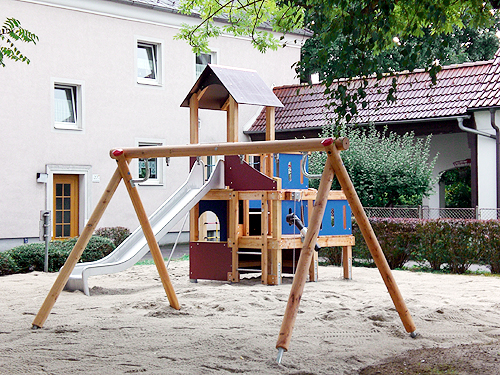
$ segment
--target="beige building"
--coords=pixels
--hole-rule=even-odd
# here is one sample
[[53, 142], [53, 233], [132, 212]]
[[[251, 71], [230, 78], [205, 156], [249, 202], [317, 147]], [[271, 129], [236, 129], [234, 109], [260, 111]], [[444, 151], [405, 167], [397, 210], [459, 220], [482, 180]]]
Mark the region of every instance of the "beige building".
[[[53, 236], [58, 237], [77, 236], [87, 220], [116, 166], [108, 154], [110, 148], [149, 145], [189, 144], [189, 109], [179, 107], [206, 63], [256, 70], [269, 87], [297, 82], [291, 65], [299, 59], [302, 36], [293, 35], [288, 47], [262, 54], [252, 47], [248, 38], [222, 36], [210, 42], [211, 54], [196, 56], [185, 41], [173, 40], [182, 22], [197, 22], [196, 18], [178, 14], [170, 1], [55, 0], [51, 1], [3, 0], [1, 17], [14, 17], [40, 38], [36, 45], [20, 45], [22, 52], [32, 60], [29, 65], [7, 61], [0, 75], [0, 85], [3, 94], [0, 103], [0, 136], [4, 158], [3, 181], [0, 197], [0, 251], [22, 243], [38, 241], [40, 210], [51, 210], [55, 223]], [[151, 214], [181, 183], [188, 175], [188, 160], [174, 159], [167, 165], [165, 160], [158, 159], [151, 164], [152, 177], [139, 187], [146, 209]], [[99, 226], [124, 226], [134, 230], [138, 223], [125, 188], [120, 186]], [[219, 112], [203, 111], [200, 115], [200, 143], [225, 142], [225, 116]], [[262, 108], [240, 106], [240, 141], [250, 140], [243, 133], [253, 122]], [[138, 177], [140, 166], [136, 161], [131, 167]]]

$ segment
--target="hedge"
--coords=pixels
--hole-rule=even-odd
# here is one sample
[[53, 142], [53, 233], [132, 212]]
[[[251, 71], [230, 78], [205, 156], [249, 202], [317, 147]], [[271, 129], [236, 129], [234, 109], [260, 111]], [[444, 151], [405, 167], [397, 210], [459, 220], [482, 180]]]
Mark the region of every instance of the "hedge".
[[[19, 246], [0, 253], [0, 276], [17, 273], [25, 273], [33, 271], [44, 271], [45, 247], [45, 243], [34, 243]], [[75, 244], [78, 238], [72, 238], [67, 240], [56, 240], [49, 243], [48, 253], [49, 261], [48, 268], [49, 272], [57, 272], [64, 264]], [[79, 261], [84, 262], [94, 261], [102, 258], [112, 252], [116, 247], [110, 239], [98, 236], [92, 236]]]
[[[428, 264], [432, 270], [446, 269], [453, 273], [463, 273], [467, 271], [471, 264], [483, 264], [489, 267], [492, 273], [500, 273], [500, 221], [492, 221], [443, 219], [430, 220], [408, 219], [379, 219], [371, 218], [370, 222], [391, 268], [401, 268], [408, 260], [413, 260], [423, 264]], [[364, 259], [373, 261], [357, 225], [353, 222], [353, 233], [356, 239], [356, 244], [353, 249], [353, 258]]]

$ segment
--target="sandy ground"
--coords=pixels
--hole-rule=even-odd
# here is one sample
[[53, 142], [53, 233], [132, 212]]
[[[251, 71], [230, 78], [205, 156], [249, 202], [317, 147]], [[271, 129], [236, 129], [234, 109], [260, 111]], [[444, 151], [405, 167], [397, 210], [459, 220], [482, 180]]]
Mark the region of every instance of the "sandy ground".
[[[91, 298], [79, 292], [62, 292], [42, 330], [31, 330], [31, 324], [57, 275], [38, 272], [0, 277], [0, 374], [118, 374], [137, 373], [160, 374], [359, 374], [365, 367], [363, 374], [418, 373], [409, 371], [390, 372], [382, 367], [395, 368], [394, 360], [406, 367], [410, 361], [424, 363], [434, 353], [451, 353], [458, 348], [496, 348], [488, 351], [488, 374], [500, 373], [500, 277], [444, 275], [395, 271], [394, 275], [417, 326], [418, 337], [413, 339], [405, 332], [377, 269], [354, 268], [352, 281], [341, 280], [341, 269], [336, 267], [319, 267], [320, 282], [306, 284], [290, 348], [284, 355], [282, 366], [275, 362], [277, 352], [275, 346], [291, 284], [291, 279], [285, 279], [282, 286], [262, 286], [259, 279], [247, 279], [238, 284], [204, 281], [194, 284], [188, 281], [188, 261], [171, 262], [169, 271], [181, 305], [181, 311], [171, 309], [154, 266], [135, 266], [124, 272], [90, 278]], [[468, 372], [445, 372], [419, 372], [436, 374]]]

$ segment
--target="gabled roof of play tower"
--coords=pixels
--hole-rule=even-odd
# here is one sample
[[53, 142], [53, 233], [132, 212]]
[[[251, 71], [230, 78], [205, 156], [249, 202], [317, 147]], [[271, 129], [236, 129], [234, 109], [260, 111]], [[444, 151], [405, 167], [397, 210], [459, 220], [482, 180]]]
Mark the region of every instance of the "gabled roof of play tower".
[[199, 109], [206, 109], [221, 110], [229, 97], [230, 94], [238, 104], [244, 104], [265, 106], [272, 107], [283, 107], [283, 105], [273, 92], [262, 79], [255, 70], [248, 70], [226, 67], [217, 65], [209, 64], [204, 70], [182, 103], [180, 107], [189, 107], [189, 102], [192, 95], [199, 92]]
[[[358, 107], [358, 116], [350, 123], [373, 123], [377, 124], [450, 118], [464, 115], [468, 112], [493, 107], [500, 106], [500, 49], [493, 60], [444, 66], [437, 76], [437, 83], [432, 85], [429, 74], [424, 71], [404, 72], [397, 75], [397, 101], [386, 103], [387, 92], [392, 86], [392, 77], [386, 77], [379, 81], [374, 78], [368, 78], [367, 99], [368, 106], [364, 108]], [[311, 86], [307, 85], [297, 85], [274, 87], [273, 91], [284, 104], [284, 108], [276, 109], [276, 131], [282, 131], [315, 128], [320, 128], [327, 123], [327, 118], [334, 117], [333, 107], [327, 107], [329, 101], [324, 92], [324, 85], [316, 84]], [[255, 122], [246, 133], [260, 133], [265, 131], [265, 114], [261, 113]], [[362, 81], [353, 79], [349, 87], [353, 92], [361, 85]]]

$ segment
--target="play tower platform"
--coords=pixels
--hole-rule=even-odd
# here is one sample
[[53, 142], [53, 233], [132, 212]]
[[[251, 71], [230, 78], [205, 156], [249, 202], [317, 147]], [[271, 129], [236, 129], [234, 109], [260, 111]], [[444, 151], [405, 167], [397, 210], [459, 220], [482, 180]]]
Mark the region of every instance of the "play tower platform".
[[[286, 222], [287, 214], [296, 214], [307, 228], [317, 192], [308, 188], [307, 158], [300, 153], [284, 153], [224, 156], [224, 189], [211, 190], [190, 212], [190, 280], [195, 281], [201, 279], [239, 282], [241, 274], [260, 273], [263, 284], [281, 284], [282, 274], [294, 274], [302, 246], [301, 235], [297, 227]], [[198, 114], [200, 109], [222, 110], [227, 112], [227, 142], [238, 142], [238, 105], [242, 104], [264, 106], [266, 114], [266, 141], [275, 140], [275, 108], [284, 106], [256, 72], [213, 65], [208, 65], [181, 105], [190, 109], [190, 144], [197, 144], [199, 140]], [[352, 248], [354, 241], [351, 230], [351, 211], [343, 191], [330, 191], [317, 243], [321, 247], [342, 246], [343, 255], [344, 277], [351, 279]], [[318, 254], [315, 250], [309, 272], [309, 281], [318, 281]], [[218, 224], [216, 236], [207, 236], [207, 226], [214, 222]], [[210, 167], [215, 161], [205, 158], [204, 162]], [[199, 162], [192, 158], [191, 164]]]

